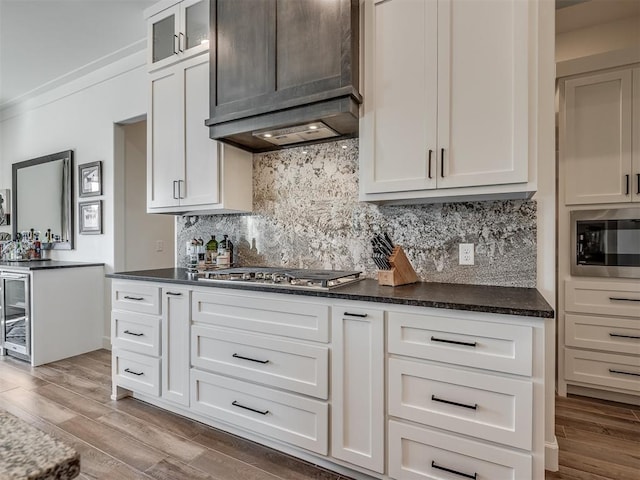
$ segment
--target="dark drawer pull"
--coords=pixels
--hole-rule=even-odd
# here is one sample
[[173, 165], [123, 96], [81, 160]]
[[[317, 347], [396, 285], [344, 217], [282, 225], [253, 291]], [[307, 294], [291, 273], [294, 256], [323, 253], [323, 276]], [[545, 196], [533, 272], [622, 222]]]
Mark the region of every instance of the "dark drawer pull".
[[432, 468], [438, 469], [444, 471], [458, 475], [467, 478], [473, 479], [477, 479], [477, 473], [474, 473], [473, 475], [457, 471], [456, 470], [441, 466], [436, 464], [433, 460], [431, 464]]
[[140, 376], [144, 375], [144, 372], [136, 372], [132, 370], [128, 369], [130, 368], [125, 368], [125, 372], [138, 376]]
[[432, 395], [431, 400], [433, 401], [447, 404], [466, 408], [470, 409], [477, 410], [478, 405], [476, 404], [471, 405], [452, 401], [438, 398], [434, 395]]
[[625, 301], [636, 302], [640, 302], [640, 298], [638, 299], [633, 298], [615, 297], [610, 297], [608, 298], [612, 301]]
[[128, 296], [124, 296], [124, 299], [139, 301], [145, 300], [144, 299], [144, 297], [134, 297], [130, 296], [126, 295]]
[[640, 339], [640, 336], [628, 335], [623, 334], [609, 333], [609, 336], [614, 337], [623, 338], [636, 339]]
[[128, 330], [125, 330], [124, 333], [130, 335], [138, 337], [143, 336], [144, 336], [144, 333], [138, 333], [132, 332]]
[[636, 376], [640, 377], [640, 373], [630, 372], [622, 371], [611, 369], [609, 369], [609, 372], [615, 374], [621, 374], [625, 375]]
[[369, 315], [367, 314], [360, 314], [356, 313], [344, 312], [344, 315], [347, 316], [357, 317], [361, 318], [365, 318]]
[[467, 342], [452, 340], [444, 339], [440, 339], [436, 337], [432, 336], [430, 341], [459, 345], [473, 347], [475, 348], [477, 346], [477, 342]]
[[261, 360], [255, 359], [248, 357], [242, 356], [238, 354], [234, 353], [232, 356], [232, 357], [240, 359], [258, 363], [262, 364], [266, 364], [269, 363], [269, 360]]
[[234, 406], [254, 412], [262, 415], [266, 415], [270, 413], [268, 410], [261, 411], [250, 407], [245, 406], [241, 404], [236, 401], [233, 401], [232, 404]]
[[179, 292], [171, 292], [169, 291], [165, 293], [168, 295], [175, 296], [180, 296], [183, 294]]

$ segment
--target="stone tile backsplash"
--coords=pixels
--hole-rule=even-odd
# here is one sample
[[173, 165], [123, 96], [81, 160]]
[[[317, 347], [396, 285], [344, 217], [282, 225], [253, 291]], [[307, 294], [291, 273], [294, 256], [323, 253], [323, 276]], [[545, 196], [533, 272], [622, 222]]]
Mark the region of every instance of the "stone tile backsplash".
[[[237, 264], [332, 269], [358, 270], [375, 279], [376, 268], [370, 257], [371, 251], [370, 239], [375, 233], [387, 231], [396, 244], [403, 246], [411, 263], [423, 281], [526, 287], [536, 287], [536, 202], [519, 200], [452, 203], [401, 206], [380, 206], [358, 201], [358, 141], [348, 140], [283, 150], [254, 156], [254, 212], [250, 214], [177, 217], [178, 264], [182, 266], [186, 264], [185, 244], [188, 239], [202, 237], [206, 243], [214, 233], [219, 241], [227, 233], [235, 246]], [[475, 266], [458, 266], [458, 243], [471, 243], [475, 245]]]

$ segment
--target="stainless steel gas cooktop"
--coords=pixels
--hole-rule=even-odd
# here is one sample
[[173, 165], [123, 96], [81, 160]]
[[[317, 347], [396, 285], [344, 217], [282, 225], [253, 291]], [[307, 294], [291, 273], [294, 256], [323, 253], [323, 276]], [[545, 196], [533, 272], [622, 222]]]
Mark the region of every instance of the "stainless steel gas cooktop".
[[314, 290], [327, 290], [360, 280], [360, 272], [351, 271], [331, 270], [291, 269], [270, 267], [240, 267], [209, 271], [198, 277], [199, 281], [218, 283], [226, 283], [307, 289]]

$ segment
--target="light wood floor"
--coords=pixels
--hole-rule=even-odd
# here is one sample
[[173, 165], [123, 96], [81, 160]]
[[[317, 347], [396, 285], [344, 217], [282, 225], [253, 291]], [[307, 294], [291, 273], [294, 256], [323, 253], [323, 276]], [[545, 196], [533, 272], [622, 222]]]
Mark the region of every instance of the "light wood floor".
[[[110, 353], [104, 349], [33, 369], [23, 362], [7, 357], [0, 358], [0, 407], [69, 444], [81, 453], [82, 479], [239, 480], [345, 480], [345, 478], [291, 457], [129, 398], [115, 402], [110, 400]], [[556, 434], [560, 448], [560, 471], [555, 473], [547, 472], [545, 480], [640, 480], [640, 408], [581, 397], [556, 398]]]

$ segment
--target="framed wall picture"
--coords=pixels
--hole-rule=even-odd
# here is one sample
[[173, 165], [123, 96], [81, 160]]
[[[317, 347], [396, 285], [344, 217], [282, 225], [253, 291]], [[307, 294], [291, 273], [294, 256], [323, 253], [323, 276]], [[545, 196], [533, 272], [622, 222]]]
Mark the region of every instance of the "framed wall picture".
[[95, 201], [79, 203], [79, 234], [102, 234], [102, 200], [97, 200]]
[[78, 177], [79, 179], [79, 196], [82, 197], [97, 196], [102, 194], [102, 184], [101, 161], [98, 161], [89, 163], [78, 166], [79, 173]]
[[0, 189], [0, 226], [6, 226], [10, 225], [11, 201], [10, 189]]

